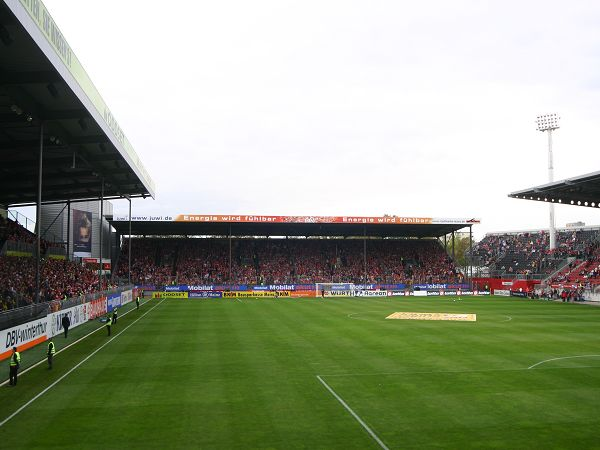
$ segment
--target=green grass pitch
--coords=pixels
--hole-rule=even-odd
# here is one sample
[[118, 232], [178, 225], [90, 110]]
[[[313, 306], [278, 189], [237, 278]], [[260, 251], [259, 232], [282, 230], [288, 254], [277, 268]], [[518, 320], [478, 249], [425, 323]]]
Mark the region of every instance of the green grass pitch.
[[[119, 318], [110, 342], [104, 328], [57, 355], [52, 372], [43, 363], [20, 376], [18, 387], [0, 387], [0, 422], [28, 405], [0, 427], [0, 448], [155, 449], [185, 448], [228, 449], [338, 449], [507, 448], [511, 449], [600, 448], [600, 307], [506, 298], [401, 298], [197, 300], [153, 300]], [[477, 313], [477, 322], [384, 320], [387, 315], [396, 311], [423, 312]], [[73, 330], [66, 342], [61, 335], [55, 338], [58, 350], [101, 325], [94, 322]], [[42, 359], [46, 345], [22, 353], [24, 367]], [[8, 362], [2, 362], [2, 381], [8, 376]]]

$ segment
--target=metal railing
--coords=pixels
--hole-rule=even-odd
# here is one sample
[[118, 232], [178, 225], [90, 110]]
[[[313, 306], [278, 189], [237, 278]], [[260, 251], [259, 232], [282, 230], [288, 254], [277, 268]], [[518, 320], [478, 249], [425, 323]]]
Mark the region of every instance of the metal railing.
[[100, 297], [122, 292], [133, 288], [133, 285], [126, 285], [104, 291], [78, 296], [63, 300], [58, 300], [28, 305], [23, 307], [12, 309], [6, 311], [0, 312], [0, 329], [7, 329], [38, 318], [45, 317], [47, 314], [82, 304], [100, 298]]

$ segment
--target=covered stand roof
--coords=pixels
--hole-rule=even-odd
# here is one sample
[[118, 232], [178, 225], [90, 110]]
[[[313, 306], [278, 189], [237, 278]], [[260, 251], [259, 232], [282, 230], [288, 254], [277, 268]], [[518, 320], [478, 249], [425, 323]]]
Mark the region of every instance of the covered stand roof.
[[120, 127], [43, 4], [39, 1], [0, 0], [0, 206], [35, 203], [37, 199], [41, 127], [43, 123], [43, 163], [42, 202], [69, 200], [98, 199], [101, 194], [101, 178], [105, 183], [104, 190], [105, 198], [154, 196], [154, 184]]
[[596, 208], [600, 207], [600, 171], [599, 171], [555, 182], [510, 193], [508, 197], [546, 202], [552, 202], [560, 204], [566, 204]]
[[[377, 217], [339, 216], [276, 216], [254, 215], [179, 215], [153, 218], [134, 218], [131, 223], [131, 234], [137, 236], [228, 236], [230, 232], [234, 236], [336, 236], [353, 237], [366, 235], [370, 237], [439, 237], [475, 224], [479, 224], [479, 219], [442, 219], [389, 216]], [[110, 222], [120, 235], [129, 235], [129, 222], [127, 217], [118, 217]]]

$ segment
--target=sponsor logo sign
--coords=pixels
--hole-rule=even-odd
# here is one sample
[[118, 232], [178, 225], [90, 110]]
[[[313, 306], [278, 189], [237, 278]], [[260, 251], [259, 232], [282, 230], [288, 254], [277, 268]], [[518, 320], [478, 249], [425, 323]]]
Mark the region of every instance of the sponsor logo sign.
[[189, 290], [187, 285], [169, 285], [171, 286], [166, 286], [164, 287], [164, 291], [168, 292], [172, 292], [187, 291]]
[[201, 292], [190, 292], [188, 298], [222, 298], [222, 293], [220, 292], [215, 292], [203, 291]]
[[433, 313], [411, 312], [396, 312], [386, 317], [386, 319], [416, 320], [425, 320], [448, 321], [469, 321], [473, 322], [476, 321], [476, 314], [467, 314], [445, 313]]
[[523, 291], [510, 291], [510, 296], [517, 297], [526, 298], [527, 296], [527, 292]]
[[121, 295], [121, 305], [124, 305], [133, 301], [133, 294], [131, 290], [127, 290], [122, 292], [121, 291], [120, 297]]
[[184, 299], [188, 298], [188, 292], [164, 292], [156, 291], [152, 293], [152, 298], [173, 298]]
[[354, 291], [354, 296], [359, 297], [383, 297], [388, 295], [387, 291], [374, 291], [364, 290], [360, 290], [358, 291]]
[[241, 292], [238, 291], [234, 292], [222, 292], [223, 298], [239, 298], [262, 297], [268, 297], [272, 298], [279, 297], [290, 297], [290, 291], [249, 291]]
[[218, 290], [212, 285], [188, 285], [187, 288], [188, 291], [193, 291], [191, 292], [200, 291], [211, 291]]
[[98, 317], [100, 317], [107, 313], [107, 300], [105, 296], [101, 297], [91, 301], [87, 304], [88, 306], [87, 315], [88, 313], [88, 320], [92, 320]]
[[510, 292], [509, 290], [499, 289], [495, 289], [494, 291], [494, 295], [503, 296], [510, 296]]
[[46, 340], [48, 336], [48, 317], [25, 323], [15, 327], [0, 331], [0, 361], [11, 356], [13, 346], [17, 347], [18, 351], [22, 351]]
[[117, 308], [121, 306], [121, 295], [119, 294], [111, 294], [107, 296], [107, 312], [110, 312]]
[[348, 290], [346, 290], [340, 291], [335, 290], [331, 291], [325, 291], [325, 297], [337, 297], [348, 296], [352, 296], [352, 291]]
[[426, 290], [436, 290], [453, 289], [458, 290], [465, 289], [469, 289], [469, 284], [458, 284], [436, 283], [431, 283], [429, 284], [416, 284], [412, 287], [415, 289]]
[[89, 304], [78, 305], [74, 307], [65, 309], [48, 315], [48, 321], [50, 328], [48, 336], [51, 337], [62, 333], [63, 329], [62, 320], [64, 316], [68, 316], [70, 323], [69, 328], [74, 328], [87, 322], [88, 318]]

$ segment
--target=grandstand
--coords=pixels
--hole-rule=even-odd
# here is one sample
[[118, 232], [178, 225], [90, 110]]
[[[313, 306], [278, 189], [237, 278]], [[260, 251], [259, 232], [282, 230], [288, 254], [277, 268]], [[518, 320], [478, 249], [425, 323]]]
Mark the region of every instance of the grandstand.
[[[468, 275], [459, 271], [451, 257], [453, 250], [442, 239], [463, 228], [470, 228], [479, 221], [472, 219], [441, 219], [396, 217], [351, 217], [223, 216], [179, 215], [173, 220], [149, 221], [132, 221], [132, 234], [139, 237], [133, 240], [131, 279], [137, 283], [161, 286], [168, 283], [191, 284], [229, 283], [234, 284], [312, 284], [324, 282], [383, 283], [399, 283], [411, 285], [421, 283], [464, 282]], [[124, 278], [129, 276], [128, 267], [123, 256], [129, 252], [129, 242], [122, 249], [116, 274]], [[118, 233], [125, 234], [129, 232], [129, 221], [117, 219], [111, 223]]]
[[[70, 232], [66, 242], [50, 242], [41, 236], [48, 223], [42, 223], [41, 214], [42, 205], [65, 203], [70, 214], [71, 206], [81, 202], [101, 200], [97, 223], [105, 222], [102, 210], [103, 200], [154, 196], [154, 184], [121, 128], [42, 2], [0, 2], [0, 131], [0, 254], [2, 259], [0, 279], [11, 282], [0, 287], [0, 293], [7, 301], [2, 304], [3, 308], [102, 290], [107, 284], [99, 270], [97, 283], [92, 282], [89, 271], [74, 263], [51, 261], [55, 257], [65, 258], [69, 246]], [[35, 204], [37, 214], [35, 235], [7, 217], [7, 208]], [[102, 225], [96, 230], [101, 244], [103, 239]], [[16, 275], [12, 272], [16, 267], [20, 271]]]

